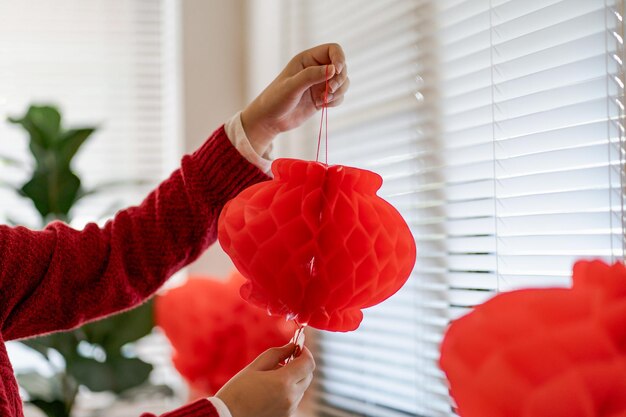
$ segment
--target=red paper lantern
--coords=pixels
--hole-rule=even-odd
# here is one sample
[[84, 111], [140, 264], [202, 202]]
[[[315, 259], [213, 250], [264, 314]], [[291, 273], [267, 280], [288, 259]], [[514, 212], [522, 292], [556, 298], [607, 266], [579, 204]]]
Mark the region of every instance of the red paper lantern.
[[578, 263], [574, 266], [573, 289], [529, 289], [500, 294], [453, 323], [445, 336], [441, 349], [441, 366], [449, 379], [451, 395], [455, 398], [460, 417], [626, 417], [626, 270], [620, 262], [611, 266], [599, 261]]
[[396, 209], [375, 194], [382, 184], [382, 177], [372, 172], [340, 165], [330, 166], [321, 163], [290, 159], [277, 159], [272, 166], [274, 180], [253, 185], [225, 205], [219, 220], [218, 236], [223, 249], [228, 253], [238, 269], [248, 280], [241, 290], [242, 297], [272, 314], [294, 318], [300, 323], [327, 330], [347, 331], [356, 329], [362, 320], [362, 309], [381, 302], [399, 290], [408, 278], [415, 262], [416, 250], [414, 239], [408, 227]]
[[207, 396], [212, 395], [220, 389], [225, 383], [266, 349], [287, 344], [293, 331], [293, 325], [278, 317], [271, 317], [242, 300], [237, 289], [244, 281], [240, 274], [233, 274], [228, 281], [222, 281], [204, 278], [190, 278], [183, 286], [172, 289], [163, 295], [157, 297], [155, 303], [155, 323], [162, 328], [173, 347], [173, 364], [196, 393]]

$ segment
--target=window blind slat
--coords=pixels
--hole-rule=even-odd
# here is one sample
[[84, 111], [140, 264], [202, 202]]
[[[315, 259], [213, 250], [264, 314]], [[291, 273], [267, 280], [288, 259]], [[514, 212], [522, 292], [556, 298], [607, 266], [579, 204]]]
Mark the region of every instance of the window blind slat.
[[[606, 100], [607, 94], [607, 88], [606, 77], [597, 77], [597, 78], [586, 81], [557, 88], [546, 89], [540, 92], [536, 92], [514, 98], [502, 100], [497, 91], [494, 95], [494, 119], [499, 122], [503, 120], [521, 117], [530, 114], [538, 113], [573, 105], [577, 103], [582, 103], [598, 99]], [[609, 88], [608, 96], [616, 94], [615, 88]]]
[[[534, 175], [538, 173], [571, 171], [575, 172], [581, 169], [601, 166], [608, 167], [611, 162], [608, 160], [607, 147], [606, 143], [598, 144], [570, 149], [554, 150], [509, 158], [501, 159], [496, 170], [496, 174], [498, 178], [508, 178]], [[510, 188], [504, 193], [514, 192], [515, 188]], [[549, 184], [549, 186], [558, 187], [559, 183]], [[570, 181], [570, 188], [577, 182]], [[581, 178], [582, 181], [588, 181], [584, 178]], [[551, 178], [557, 178], [554, 174]], [[606, 185], [609, 185], [608, 180]]]
[[597, 212], [579, 212], [552, 214], [539, 214], [523, 216], [516, 216], [500, 217], [498, 220], [498, 228], [499, 236], [506, 236], [545, 235], [558, 234], [562, 236], [569, 234], [576, 234], [583, 235], [589, 233], [613, 233], [614, 228], [617, 228], [620, 223], [619, 215], [615, 214], [607, 215], [607, 211], [601, 211]]
[[[578, 39], [605, 32], [605, 11], [603, 7], [598, 9], [597, 8], [587, 14], [570, 19], [557, 24], [550, 24], [538, 30], [533, 30], [532, 27], [542, 22], [532, 16], [528, 19], [521, 19], [499, 25], [494, 22], [493, 35], [494, 64], [498, 64], [515, 59], [518, 57], [528, 55], [534, 52], [556, 47], [570, 42], [574, 39]], [[534, 22], [533, 26], [528, 24], [529, 20]], [[497, 10], [492, 14], [497, 17]], [[589, 2], [597, 5], [599, 2]]]
[[498, 199], [497, 208], [499, 216], [522, 215], [527, 215], [543, 213], [553, 214], [560, 213], [585, 212], [608, 211], [619, 208], [620, 200], [620, 194], [608, 189], [597, 189], [557, 192], [544, 194], [536, 194], [517, 197], [503, 198]]
[[556, 255], [571, 254], [581, 256], [612, 256], [612, 234], [591, 234], [577, 235], [570, 233], [565, 236], [553, 235], [515, 236], [503, 237], [498, 238], [498, 253], [504, 256], [514, 255], [516, 256], [533, 255]]
[[605, 3], [596, 1], [574, 0], [570, 0], [543, 2], [534, 0], [527, 2], [510, 2], [497, 6], [493, 8], [493, 23], [501, 35], [500, 29], [506, 25], [509, 29], [515, 27], [519, 32], [511, 33], [510, 36], [519, 36], [522, 34], [532, 32], [538, 32], [542, 29], [549, 27], [557, 27], [559, 22], [570, 21], [590, 13], [600, 11], [604, 12]]
[[[557, 67], [570, 63], [593, 57], [600, 51], [604, 51], [606, 43], [605, 31], [599, 31], [599, 32], [558, 45], [533, 52], [523, 56], [512, 57], [510, 60], [500, 62], [494, 65], [493, 70], [494, 82], [498, 83], [508, 80], [502, 76], [507, 75], [512, 78], [518, 78], [538, 72]], [[613, 51], [612, 47], [609, 52]]]
[[584, 123], [519, 136], [496, 140], [495, 151], [497, 155], [505, 155], [511, 158], [528, 154], [570, 149], [583, 146], [592, 145], [607, 141], [607, 120], [599, 120], [588, 123]]
[[[538, 279], [535, 285], [540, 287], [545, 286], [569, 286], [571, 282], [570, 276], [572, 267], [575, 262], [581, 256], [578, 254], [567, 254], [563, 255], [539, 255], [525, 256], [521, 255], [513, 256], [499, 256], [499, 273], [505, 275], [530, 275], [555, 276], [554, 282], [548, 281], [542, 284]], [[501, 284], [507, 284], [511, 290], [516, 284], [516, 280], [507, 281], [501, 278]], [[596, 256], [592, 254], [594, 258], [608, 260], [610, 256]], [[557, 279], [560, 275], [561, 279]]]
[[485, 12], [489, 12], [489, 0], [465, 0], [461, 1], [442, 1], [439, 6], [439, 19], [443, 27], [455, 25], [462, 21], [466, 23], [470, 18]]
[[457, 271], [446, 274], [446, 278], [451, 288], [469, 288], [487, 290], [496, 290], [498, 286], [497, 278], [495, 272], [455, 272]]
[[[534, 113], [510, 119], [505, 119], [494, 124], [496, 139], [518, 136], [563, 128], [579, 124], [582, 122], [591, 122], [601, 120], [606, 120], [607, 114], [607, 98], [601, 98], [596, 100], [568, 105], [563, 107], [541, 112]], [[581, 114], [583, 118], [581, 121]]]
[[517, 78], [514, 78], [509, 74], [502, 72], [498, 74], [498, 79], [506, 79], [507, 81], [496, 83], [496, 92], [500, 100], [510, 99], [533, 93], [565, 86], [575, 85], [594, 78], [606, 76], [606, 57], [603, 53], [582, 60], [547, 69]]
[[491, 54], [489, 49], [491, 40], [491, 34], [489, 30], [489, 13], [482, 15], [482, 20], [476, 23], [485, 29], [479, 31], [472, 35], [452, 43], [446, 46], [448, 51], [446, 55], [442, 59], [443, 63], [462, 62], [468, 64], [468, 70], [476, 69], [488, 67], [490, 63]]
[[596, 168], [586, 168], [575, 170], [569, 168], [559, 172], [555, 172], [531, 175], [524, 173], [523, 177], [499, 179], [497, 183], [496, 193], [503, 198], [535, 194], [581, 190], [606, 189], [611, 186], [620, 186], [616, 179], [611, 178], [611, 170], [614, 168], [604, 166]]

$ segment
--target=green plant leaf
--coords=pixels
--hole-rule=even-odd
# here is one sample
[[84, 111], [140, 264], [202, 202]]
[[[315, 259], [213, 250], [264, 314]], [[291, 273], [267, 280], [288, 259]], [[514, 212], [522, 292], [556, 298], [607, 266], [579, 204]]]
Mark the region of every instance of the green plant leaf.
[[69, 170], [60, 171], [57, 179], [58, 183], [56, 190], [56, 194], [51, 193], [52, 201], [56, 201], [54, 212], [62, 214], [66, 217], [74, 204], [81, 188], [81, 182], [78, 176]]
[[136, 387], [128, 389], [119, 395], [121, 399], [131, 400], [129, 401], [136, 400], [142, 398], [148, 399], [158, 397], [171, 397], [175, 395], [174, 390], [170, 387], [166, 385], [160, 384], [155, 385], [149, 384], [143, 384]]
[[83, 128], [79, 129], [71, 129], [66, 131], [61, 135], [57, 149], [58, 149], [58, 154], [57, 152], [59, 162], [69, 167], [72, 159], [79, 149], [95, 130], [95, 128]]
[[52, 146], [59, 140], [59, 136], [61, 129], [61, 116], [58, 110], [55, 106], [47, 105], [41, 106], [31, 105], [24, 116], [20, 118], [8, 118], [9, 122], [22, 125], [30, 134], [31, 143], [31, 151], [38, 160], [41, 155], [42, 150], [48, 149]]
[[8, 118], [8, 121], [15, 124], [19, 124], [29, 133], [30, 139], [30, 149], [33, 154], [38, 161], [42, 155], [44, 150], [48, 148], [50, 140], [46, 137], [45, 132], [41, 130], [39, 126], [35, 125], [32, 120], [25, 118], [20, 119], [14, 118]]
[[31, 199], [42, 218], [47, 219], [52, 212], [56, 218], [66, 218], [75, 201], [81, 187], [80, 179], [72, 172], [68, 170], [64, 170], [59, 172], [51, 172], [39, 170], [33, 174], [31, 179], [23, 186], [21, 190], [25, 196]]
[[50, 378], [45, 377], [35, 372], [28, 372], [26, 373], [21, 373], [17, 374], [17, 379], [20, 385], [28, 394], [31, 400], [38, 399], [50, 402], [57, 400], [62, 400], [62, 391], [59, 378], [54, 377]]
[[63, 373], [58, 373], [50, 377], [45, 377], [34, 372], [17, 374], [18, 383], [27, 392], [29, 397], [28, 402], [41, 410], [47, 415], [51, 417], [69, 417], [73, 405], [78, 391], [78, 386], [74, 378]]
[[21, 343], [27, 346], [42, 355], [45, 359], [49, 359], [48, 352], [50, 347], [48, 342], [40, 340], [48, 337], [46, 336], [38, 338], [34, 339], [22, 340]]
[[66, 405], [60, 401], [50, 401], [52, 402], [41, 400], [34, 400], [28, 402], [38, 408], [48, 417], [71, 417], [71, 411], [67, 409]]
[[35, 373], [29, 373], [25, 374], [19, 374], [17, 377], [21, 387], [28, 393], [29, 397], [28, 402], [43, 411], [47, 416], [54, 417], [69, 417], [78, 391], [78, 386], [76, 382], [72, 377], [62, 373], [58, 373], [50, 377], [44, 377]]
[[89, 323], [81, 328], [84, 333], [88, 342], [94, 344], [98, 344], [106, 351], [107, 355], [113, 354], [117, 354], [123, 345], [137, 340], [151, 333], [154, 327], [153, 308], [153, 301], [151, 300], [136, 308], [100, 321]]
[[80, 341], [74, 332], [65, 332], [63, 333], [56, 333], [31, 339], [22, 340], [21, 343], [29, 347], [48, 359], [48, 350], [53, 349], [59, 352], [64, 358], [67, 363], [77, 356], [77, 346]]
[[126, 358], [120, 355], [112, 355], [107, 357], [106, 362], [99, 362], [93, 359], [80, 357], [68, 363], [67, 371], [79, 382], [95, 392], [106, 391], [111, 391], [118, 394], [126, 390], [144, 383], [148, 378], [153, 368], [150, 364], [144, 362], [137, 358]]
[[61, 116], [59, 111], [55, 106], [47, 105], [40, 106], [32, 105], [28, 110], [24, 118], [28, 120], [40, 130], [46, 137], [50, 146], [55, 139], [56, 139], [61, 129]]
[[31, 200], [42, 218], [45, 218], [51, 212], [50, 199], [50, 192], [47, 173], [40, 171], [36, 171], [28, 182], [22, 186], [21, 190], [20, 190], [23, 195]]

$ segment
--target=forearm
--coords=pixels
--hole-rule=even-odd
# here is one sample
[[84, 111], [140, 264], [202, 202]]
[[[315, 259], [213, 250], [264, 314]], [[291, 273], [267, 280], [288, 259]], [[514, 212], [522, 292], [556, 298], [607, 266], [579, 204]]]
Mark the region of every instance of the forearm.
[[0, 321], [5, 339], [13, 339], [75, 327], [86, 321], [110, 314], [136, 305], [156, 291], [171, 274], [195, 259], [215, 240], [217, 219], [224, 204], [247, 186], [267, 178], [259, 169], [247, 162], [232, 145], [221, 128], [195, 153], [183, 159], [181, 168], [175, 172], [156, 189], [138, 206], [121, 211], [102, 228], [90, 223], [83, 231], [77, 231], [62, 223], [55, 222], [42, 231], [34, 231], [23, 228], [0, 227]]

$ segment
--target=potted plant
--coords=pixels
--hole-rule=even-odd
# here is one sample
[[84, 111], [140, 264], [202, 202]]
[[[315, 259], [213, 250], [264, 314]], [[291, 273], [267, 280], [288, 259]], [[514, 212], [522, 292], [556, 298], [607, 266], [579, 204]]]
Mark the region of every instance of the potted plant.
[[[34, 372], [18, 373], [18, 381], [28, 395], [27, 402], [40, 409], [49, 417], [70, 417], [75, 401], [80, 385], [92, 391], [108, 391], [121, 394], [146, 383], [153, 366], [129, 354], [125, 346], [149, 334], [154, 326], [153, 320], [152, 303], [148, 302], [133, 310], [92, 323], [75, 330], [22, 341], [26, 345], [40, 354], [52, 369], [53, 377], [45, 377]], [[99, 192], [103, 187], [87, 190], [82, 185], [80, 177], [73, 170], [73, 160], [80, 148], [95, 131], [95, 127], [64, 128], [59, 110], [53, 106], [36, 106], [32, 105], [22, 117], [8, 118], [10, 122], [25, 128], [29, 138], [29, 149], [35, 163], [29, 171], [30, 178], [23, 184], [10, 186], [20, 195], [31, 202], [41, 218], [41, 227], [53, 220], [71, 221], [73, 206], [84, 197]], [[57, 359], [60, 355], [65, 363], [60, 365]]]

